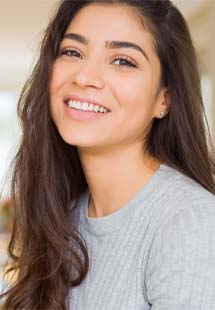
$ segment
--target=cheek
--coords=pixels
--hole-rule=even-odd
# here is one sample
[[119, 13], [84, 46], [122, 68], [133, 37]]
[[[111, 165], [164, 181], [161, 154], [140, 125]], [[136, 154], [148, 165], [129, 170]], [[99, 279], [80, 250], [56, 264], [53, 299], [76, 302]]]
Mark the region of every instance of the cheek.
[[130, 113], [136, 113], [136, 111], [148, 111], [152, 106], [154, 98], [154, 91], [153, 82], [150, 77], [150, 76], [143, 73], [132, 76], [128, 79], [118, 79], [118, 81], [112, 81], [112, 90], [122, 110], [128, 111]]
[[112, 91], [118, 103], [120, 112], [120, 116], [119, 121], [117, 125], [118, 128], [124, 128], [121, 134], [125, 137], [138, 137], [143, 134], [149, 127], [154, 116], [155, 97], [154, 94], [154, 82], [150, 75], [142, 73], [141, 74], [125, 79], [112, 80]]
[[60, 93], [62, 85], [65, 83], [66, 77], [65, 70], [62, 69], [62, 65], [60, 65], [58, 61], [56, 61], [53, 66], [50, 82], [49, 86], [50, 100], [50, 110], [52, 118], [55, 123], [57, 123], [60, 114], [59, 113], [59, 103], [61, 99], [61, 93]]
[[64, 69], [64, 67], [60, 62], [56, 60], [56, 61], [54, 64], [51, 77], [50, 84], [50, 93], [51, 97], [55, 97], [58, 91], [65, 82], [67, 80], [68, 72], [67, 73], [68, 69], [65, 67]]

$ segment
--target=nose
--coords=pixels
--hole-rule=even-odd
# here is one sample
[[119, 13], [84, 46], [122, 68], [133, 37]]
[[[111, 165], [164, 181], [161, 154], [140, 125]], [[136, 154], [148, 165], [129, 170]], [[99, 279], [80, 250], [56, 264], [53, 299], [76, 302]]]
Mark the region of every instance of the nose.
[[100, 71], [98, 67], [94, 62], [90, 62], [86, 63], [86, 61], [76, 72], [74, 75], [73, 79], [73, 83], [77, 85], [82, 88], [90, 87], [94, 87], [95, 88], [100, 89], [104, 88], [105, 84], [103, 77], [104, 74], [102, 74], [101, 69]]

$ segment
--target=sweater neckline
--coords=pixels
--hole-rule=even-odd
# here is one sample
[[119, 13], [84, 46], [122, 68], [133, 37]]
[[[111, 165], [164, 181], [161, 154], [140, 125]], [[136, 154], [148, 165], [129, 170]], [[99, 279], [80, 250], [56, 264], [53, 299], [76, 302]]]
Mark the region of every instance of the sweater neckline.
[[110, 233], [119, 229], [124, 222], [131, 216], [140, 205], [146, 205], [152, 194], [155, 194], [160, 191], [165, 180], [170, 177], [168, 172], [172, 172], [172, 168], [163, 163], [162, 162], [157, 170], [156, 170], [147, 183], [142, 186], [124, 206], [110, 214], [105, 216], [96, 218], [88, 217], [88, 206], [90, 193], [88, 187], [78, 201], [78, 205], [80, 220], [80, 225], [89, 232], [96, 235], [102, 235]]

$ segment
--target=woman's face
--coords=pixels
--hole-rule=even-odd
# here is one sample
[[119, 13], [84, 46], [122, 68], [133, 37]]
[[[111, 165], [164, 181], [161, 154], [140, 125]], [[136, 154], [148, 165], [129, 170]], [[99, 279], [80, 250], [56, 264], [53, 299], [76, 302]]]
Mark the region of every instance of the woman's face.
[[[50, 86], [50, 105], [52, 118], [63, 140], [69, 144], [82, 148], [102, 149], [112, 147], [119, 147], [128, 144], [142, 142], [144, 136], [149, 128], [154, 117], [160, 117], [161, 105], [161, 100], [157, 93], [160, 81], [160, 63], [153, 47], [151, 34], [144, 29], [132, 8], [113, 5], [107, 6], [96, 4], [91, 4], [83, 7], [69, 25], [65, 33], [66, 37], [60, 43], [59, 55], [54, 64]], [[76, 96], [97, 102], [109, 109], [111, 112], [103, 114], [92, 112], [81, 112], [68, 107], [64, 101], [75, 99]], [[139, 47], [135, 48], [128, 44], [110, 44], [111, 41], [118, 41], [129, 42]]]

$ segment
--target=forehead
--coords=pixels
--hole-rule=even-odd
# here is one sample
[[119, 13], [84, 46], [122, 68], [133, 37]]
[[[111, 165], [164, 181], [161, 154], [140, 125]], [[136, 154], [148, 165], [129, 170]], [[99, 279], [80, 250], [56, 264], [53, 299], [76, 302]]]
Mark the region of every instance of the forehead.
[[70, 23], [65, 33], [73, 32], [80, 33], [87, 37], [91, 41], [95, 40], [96, 42], [100, 41], [103, 42], [106, 40], [129, 40], [141, 45], [148, 50], [148, 53], [156, 54], [153, 42], [153, 38], [151, 34], [147, 28], [143, 26], [137, 12], [134, 8], [125, 5], [107, 4], [89, 4], [81, 9], [76, 15]]

